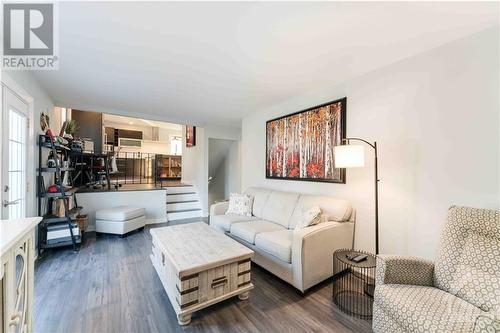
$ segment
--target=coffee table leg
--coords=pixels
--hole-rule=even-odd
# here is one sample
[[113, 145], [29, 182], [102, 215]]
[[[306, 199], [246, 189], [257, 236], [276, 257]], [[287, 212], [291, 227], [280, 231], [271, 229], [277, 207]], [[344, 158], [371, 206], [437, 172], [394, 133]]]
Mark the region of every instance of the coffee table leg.
[[249, 298], [249, 291], [242, 293], [238, 295], [238, 298], [241, 300], [245, 300]]
[[188, 325], [191, 321], [191, 314], [181, 314], [177, 315], [178, 320], [178, 324], [181, 325]]

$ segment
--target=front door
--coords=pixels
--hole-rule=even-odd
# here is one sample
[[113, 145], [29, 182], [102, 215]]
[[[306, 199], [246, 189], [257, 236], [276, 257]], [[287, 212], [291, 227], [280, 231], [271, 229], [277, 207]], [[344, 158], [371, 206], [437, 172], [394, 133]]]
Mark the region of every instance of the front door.
[[3, 86], [2, 96], [3, 100], [2, 123], [2, 164], [1, 215], [2, 219], [17, 219], [26, 217], [27, 213], [27, 151], [28, 129], [28, 104], [8, 88]]

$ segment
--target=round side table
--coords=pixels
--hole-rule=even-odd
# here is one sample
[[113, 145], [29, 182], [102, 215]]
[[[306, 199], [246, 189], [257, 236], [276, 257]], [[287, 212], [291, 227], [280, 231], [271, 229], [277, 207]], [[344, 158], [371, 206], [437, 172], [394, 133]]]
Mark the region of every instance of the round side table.
[[[376, 260], [375, 256], [367, 252], [363, 251], [348, 249], [341, 249], [334, 252], [333, 257], [333, 302], [344, 312], [357, 318], [368, 319], [372, 318], [373, 295], [375, 284], [375, 274]], [[354, 256], [365, 253], [368, 257], [364, 260], [360, 262], [355, 262], [349, 259], [348, 256]]]

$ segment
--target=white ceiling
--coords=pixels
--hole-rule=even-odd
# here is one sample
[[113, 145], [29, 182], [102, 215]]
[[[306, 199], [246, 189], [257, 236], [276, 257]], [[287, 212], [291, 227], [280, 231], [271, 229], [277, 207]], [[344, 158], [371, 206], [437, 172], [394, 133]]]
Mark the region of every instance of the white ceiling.
[[498, 3], [434, 2], [407, 3], [383, 2], [272, 2], [267, 3], [193, 2], [134, 2], [60, 2], [60, 69], [56, 71], [40, 71], [35, 74], [56, 103], [61, 106], [129, 115], [202, 126], [207, 124], [238, 125], [244, 114], [279, 103], [298, 94], [344, 81], [410, 56], [498, 24]]

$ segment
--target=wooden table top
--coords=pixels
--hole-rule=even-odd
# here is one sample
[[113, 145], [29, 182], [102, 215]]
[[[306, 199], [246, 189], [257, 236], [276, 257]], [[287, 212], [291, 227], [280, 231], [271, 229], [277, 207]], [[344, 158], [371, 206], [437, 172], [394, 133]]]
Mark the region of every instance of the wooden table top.
[[179, 277], [182, 277], [193, 274], [212, 268], [237, 261], [248, 259], [254, 256], [254, 252], [248, 248], [227, 236], [215, 230], [203, 222], [187, 224], [150, 229], [156, 245], [167, 255], [177, 271]]

